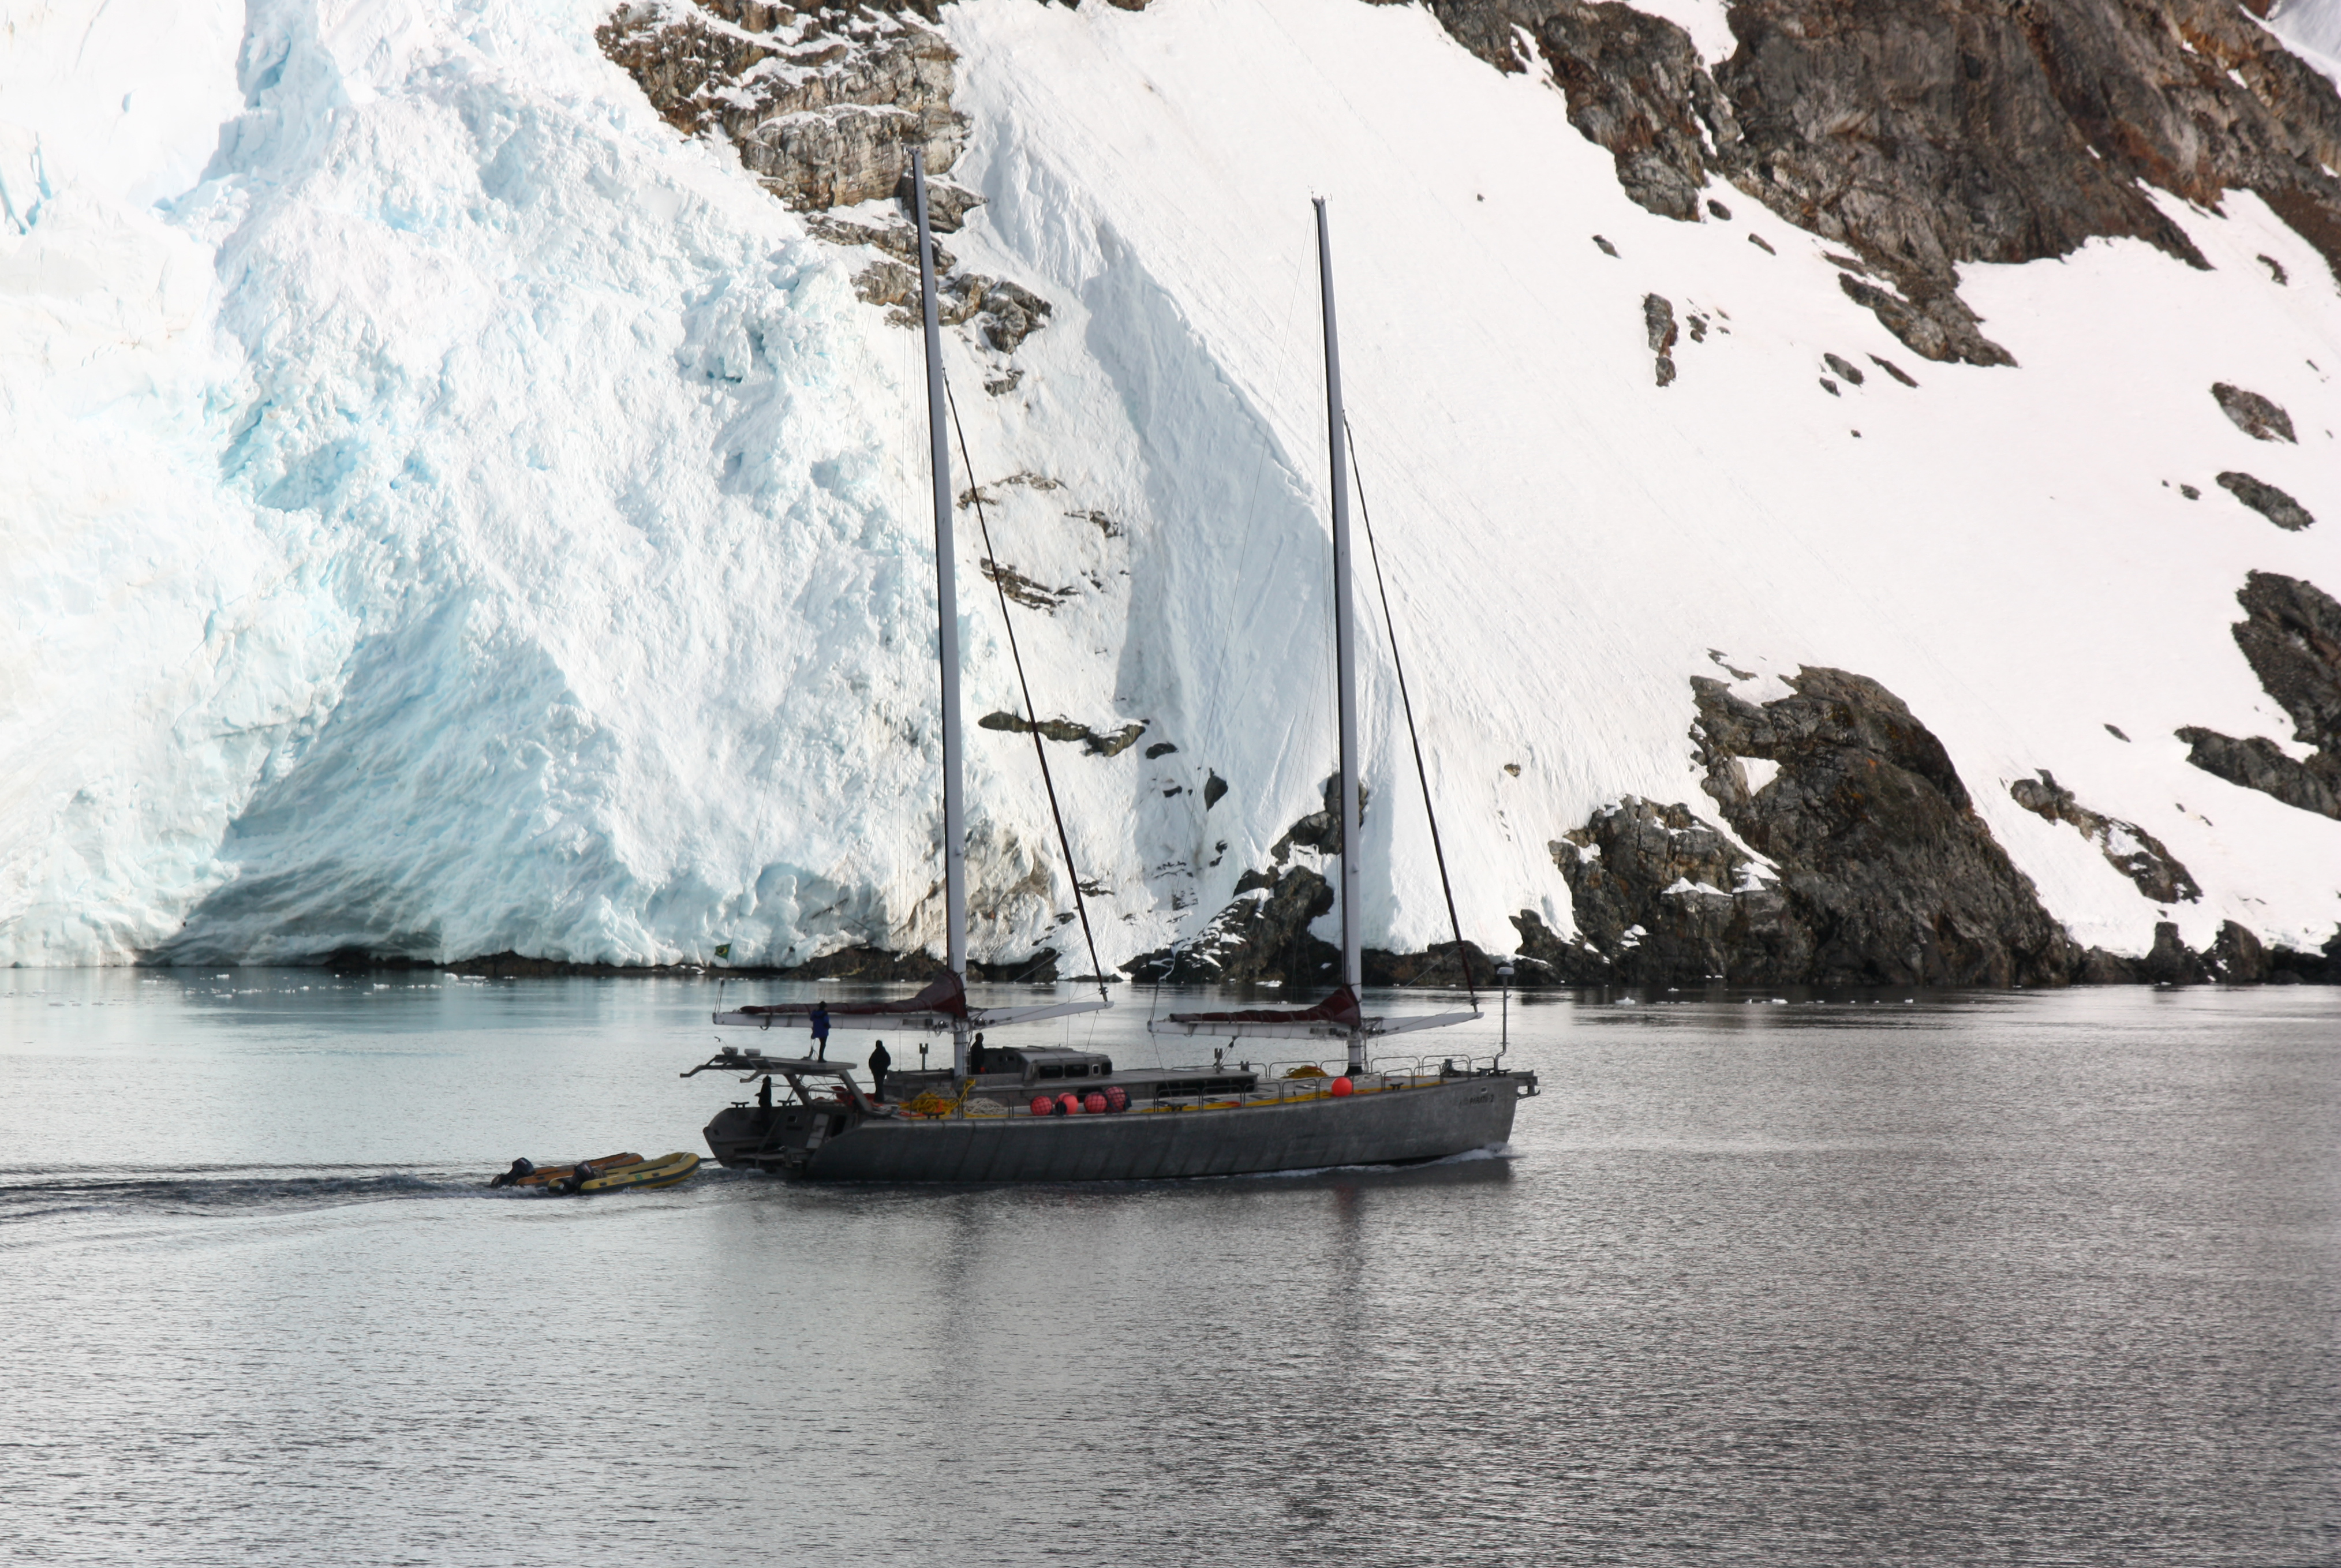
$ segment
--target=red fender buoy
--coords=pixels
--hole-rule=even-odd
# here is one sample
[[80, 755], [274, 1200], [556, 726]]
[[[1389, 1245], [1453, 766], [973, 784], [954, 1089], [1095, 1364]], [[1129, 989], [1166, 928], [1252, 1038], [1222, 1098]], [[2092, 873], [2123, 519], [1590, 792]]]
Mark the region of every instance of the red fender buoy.
[[1059, 1097], [1058, 1103], [1061, 1114], [1069, 1115], [1079, 1114], [1082, 1108], [1080, 1098], [1069, 1092]]
[[1129, 1097], [1126, 1091], [1121, 1085], [1108, 1086], [1103, 1095], [1108, 1109], [1117, 1113], [1126, 1110], [1129, 1103]]
[[1092, 1091], [1084, 1097], [1082, 1103], [1083, 1109], [1090, 1114], [1105, 1114], [1109, 1108], [1107, 1097], [1101, 1091]]
[[1036, 1096], [1031, 1103], [1031, 1113], [1036, 1116], [1047, 1116], [1054, 1113], [1055, 1103], [1049, 1096]]
[[1329, 1087], [1329, 1093], [1335, 1097], [1348, 1097], [1355, 1092], [1355, 1087], [1350, 1077], [1344, 1076], [1333, 1079]]

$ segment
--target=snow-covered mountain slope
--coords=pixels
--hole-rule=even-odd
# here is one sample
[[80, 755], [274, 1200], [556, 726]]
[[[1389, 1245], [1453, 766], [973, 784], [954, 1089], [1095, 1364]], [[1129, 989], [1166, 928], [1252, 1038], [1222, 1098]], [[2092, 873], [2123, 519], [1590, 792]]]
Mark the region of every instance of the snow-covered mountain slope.
[[2341, 79], [2341, 5], [2335, 0], [2281, 0], [2268, 12], [2267, 24], [2302, 57], [2329, 75]]
[[[2231, 919], [2269, 942], [2313, 950], [2341, 923], [2341, 824], [2190, 766], [2182, 727], [2306, 749], [2231, 636], [2251, 571], [2341, 589], [2341, 296], [2321, 255], [2248, 192], [2211, 211], [2154, 194], [2209, 271], [2134, 240], [2092, 241], [2065, 260], [1962, 269], [1959, 293], [2016, 368], [1921, 362], [1845, 292], [1824, 244], [1717, 184], [1728, 217], [1676, 223], [1636, 205], [1543, 74], [1498, 74], [1420, 8], [1333, 0], [1160, 0], [1144, 11], [972, 0], [943, 11], [969, 140], [952, 177], [986, 198], [949, 242], [963, 268], [1034, 289], [1053, 311], [1010, 355], [969, 325], [948, 358], [999, 561], [1021, 579], [1020, 631], [1041, 711], [1129, 746], [1050, 741], [1109, 966], [1193, 933], [1306, 812], [1332, 759], [1321, 399], [1308, 197], [1330, 201], [1351, 414], [1469, 938], [1509, 952], [1519, 912], [1575, 928], [1555, 843], [1624, 795], [1704, 809], [1692, 677], [1767, 700], [1806, 664], [1868, 676], [1939, 737], [1983, 823], [2079, 943], [2139, 955], [2166, 918], [2198, 948]], [[0, 372], [11, 612], [0, 635], [0, 958], [28, 964], [316, 954], [348, 946], [443, 959], [504, 950], [575, 960], [799, 962], [848, 945], [911, 949], [937, 938], [931, 583], [915, 341], [853, 292], [870, 253], [814, 239], [714, 135], [683, 140], [594, 41], [607, 9], [581, 0], [270, 0], [183, 7], [158, 35], [89, 3], [15, 8], [0, 66]], [[1062, 940], [1069, 901], [1023, 735], [971, 726], [978, 955], [1004, 960]], [[1446, 926], [1380, 630], [1367, 671], [1370, 944], [1418, 950]], [[2088, 810], [2151, 834], [2200, 884], [2200, 900], [2151, 901], [2092, 839], [2010, 794], [2045, 769]], [[970, 720], [1019, 706], [974, 528], [961, 530]], [[2280, 404], [2297, 439], [2256, 441], [2213, 398], [2219, 382]], [[2320, 520], [2285, 531], [2216, 482], [2245, 470]], [[1659, 384], [1651, 298], [1682, 324]]]

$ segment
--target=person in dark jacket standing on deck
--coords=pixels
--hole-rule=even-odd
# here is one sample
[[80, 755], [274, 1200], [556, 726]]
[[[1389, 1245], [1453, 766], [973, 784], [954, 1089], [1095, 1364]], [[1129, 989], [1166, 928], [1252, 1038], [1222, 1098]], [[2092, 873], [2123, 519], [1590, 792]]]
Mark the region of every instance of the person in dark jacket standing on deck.
[[891, 1056], [881, 1039], [875, 1043], [875, 1047], [868, 1060], [872, 1080], [872, 1098], [882, 1102], [885, 1097], [885, 1079], [891, 1066]]
[[830, 1033], [831, 1020], [824, 1003], [817, 999], [809, 1015], [809, 1024], [816, 1048], [817, 1059], [825, 1060], [826, 1044]]

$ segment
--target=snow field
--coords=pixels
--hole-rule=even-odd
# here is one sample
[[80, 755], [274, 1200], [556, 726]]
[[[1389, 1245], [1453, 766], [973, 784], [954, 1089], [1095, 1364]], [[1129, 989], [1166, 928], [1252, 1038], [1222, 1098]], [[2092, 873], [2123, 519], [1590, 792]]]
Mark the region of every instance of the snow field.
[[[2134, 243], [2093, 244], [2067, 262], [1975, 271], [1967, 292], [2021, 371], [1926, 364], [1840, 293], [1821, 246], [1721, 187], [1735, 220], [1680, 225], [1639, 210], [1618, 191], [1608, 155], [1569, 128], [1560, 94], [1530, 76], [1497, 77], [1414, 8], [1190, 0], [1134, 14], [1072, 14], [985, 0], [955, 13], [991, 233], [1085, 299], [1138, 262], [1200, 341], [1205, 372], [1236, 388], [1303, 491], [1321, 491], [1313, 287], [1290, 276], [1307, 263], [1309, 195], [1330, 197], [1344, 318], [1345, 385], [1419, 687], [1468, 935], [1495, 944], [1519, 907], [1567, 915], [1544, 845], [1619, 792], [1704, 805], [1690, 767], [1689, 679], [1719, 649], [1741, 667], [1835, 663], [1885, 682], [1945, 739], [1990, 825], [2081, 940], [2140, 952], [2160, 915], [2077, 833], [2017, 809], [2006, 784], [2046, 765], [2093, 808], [2153, 830], [2206, 882], [2206, 901], [2168, 911], [2198, 945], [2231, 917], [2276, 939], [2321, 943], [2341, 911], [2337, 826], [2216, 781], [2185, 764], [2178, 724], [2289, 736], [2228, 636], [2247, 569], [2338, 581], [2330, 528], [2284, 535], [2210, 483], [2219, 470], [2247, 467], [2326, 516], [2341, 505], [2331, 382], [2341, 323], [2322, 261], [2246, 194], [2215, 215], [2177, 212], [2218, 270], [2200, 274]], [[1419, 948], [1445, 924], [1385, 681], [1372, 681], [1370, 784], [1402, 808], [1367, 829], [1393, 885], [1369, 894], [1389, 922], [1368, 940]], [[1656, 387], [1639, 303], [1652, 291], [1718, 323], [1703, 342], [1679, 342], [1675, 385]], [[2211, 402], [2216, 379], [2261, 389], [2293, 411], [2301, 447], [2252, 442]], [[1220, 571], [1183, 600], [1189, 645], [1212, 659], [1246, 631]], [[1263, 523], [1213, 513], [1179, 526], [1184, 559], [1218, 562], [1256, 548]], [[1255, 844], [1305, 807], [1304, 766], [1271, 789]], [[1224, 719], [1195, 764], [1241, 753], [1255, 713]], [[1824, 351], [1869, 369], [1864, 386], [1821, 391]], [[1258, 683], [1196, 670], [1188, 686], [1252, 693]], [[1868, 362], [1891, 358], [1922, 383], [1907, 390]], [[1087, 234], [1111, 233], [1126, 260], [1109, 265]], [[2252, 258], [2282, 260], [2289, 289]]]

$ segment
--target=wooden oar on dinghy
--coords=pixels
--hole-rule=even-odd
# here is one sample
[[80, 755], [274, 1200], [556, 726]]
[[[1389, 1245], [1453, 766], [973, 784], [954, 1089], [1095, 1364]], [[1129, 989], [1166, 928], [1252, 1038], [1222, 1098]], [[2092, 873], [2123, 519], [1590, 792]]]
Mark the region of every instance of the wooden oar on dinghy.
[[[578, 1167], [571, 1165], [538, 1166], [523, 1156], [515, 1160], [510, 1169], [495, 1176], [489, 1185], [493, 1187], [515, 1186], [545, 1186], [572, 1176]], [[583, 1163], [598, 1171], [642, 1164], [644, 1156], [638, 1153], [624, 1152]]]

